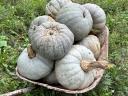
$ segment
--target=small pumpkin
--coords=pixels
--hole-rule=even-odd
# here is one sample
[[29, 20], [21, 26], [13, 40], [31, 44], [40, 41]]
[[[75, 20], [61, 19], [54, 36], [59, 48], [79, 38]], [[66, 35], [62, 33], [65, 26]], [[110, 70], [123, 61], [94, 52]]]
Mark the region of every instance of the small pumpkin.
[[92, 18], [88, 10], [81, 6], [76, 4], [70, 4], [66, 6], [61, 9], [57, 15], [56, 20], [57, 21], [64, 24], [68, 26], [70, 30], [74, 33], [75, 39], [75, 41], [79, 41], [83, 39], [84, 37], [88, 35], [88, 34], [92, 28], [93, 23]]
[[96, 29], [101, 29], [105, 27], [106, 21], [106, 15], [103, 9], [99, 6], [95, 4], [87, 3], [81, 6], [83, 6], [84, 7], [89, 10], [89, 11], [91, 14], [93, 21], [93, 27]]
[[49, 84], [58, 84], [57, 78], [56, 77], [55, 70], [51, 72], [48, 76], [44, 78], [44, 81], [48, 83]]
[[94, 35], [88, 35], [88, 36], [84, 38], [81, 42], [78, 43], [82, 45], [83, 45], [89, 49], [93, 52], [95, 58], [98, 59], [98, 58], [100, 54], [100, 42], [98, 38]]
[[51, 0], [46, 6], [46, 14], [52, 16], [54, 18], [55, 18], [61, 8], [66, 5], [70, 3], [72, 3], [72, 1], [70, 0]]
[[18, 58], [17, 63], [17, 68], [19, 73], [23, 76], [29, 79], [34, 80], [38, 80], [45, 77], [46, 76], [50, 73], [53, 67], [53, 62], [42, 57], [38, 54], [34, 55], [33, 54], [32, 48], [31, 47], [27, 48], [29, 49], [25, 48]]
[[30, 39], [32, 46], [32, 48], [42, 56], [43, 56], [51, 60], [55, 60], [60, 59], [65, 56], [72, 46], [74, 41], [74, 36], [73, 34], [66, 25], [58, 23], [59, 22], [45, 22], [47, 23], [43, 23], [39, 26], [37, 26], [32, 30], [36, 30], [35, 31], [29, 34]]

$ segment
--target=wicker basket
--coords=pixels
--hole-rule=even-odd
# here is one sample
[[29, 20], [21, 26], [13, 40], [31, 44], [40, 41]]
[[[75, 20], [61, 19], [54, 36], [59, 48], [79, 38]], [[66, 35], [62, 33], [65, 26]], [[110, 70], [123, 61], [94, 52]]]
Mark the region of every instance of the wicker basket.
[[[76, 94], [88, 92], [90, 90], [91, 90], [96, 87], [96, 86], [99, 82], [101, 79], [103, 75], [104, 71], [103, 69], [97, 69], [96, 76], [94, 81], [89, 87], [79, 90], [69, 90], [59, 86], [55, 86], [40, 82], [36, 81], [33, 81], [26, 78], [22, 76], [18, 73], [17, 68], [16, 69], [16, 75], [21, 79], [34, 84], [37, 85], [42, 86], [48, 89], [52, 89], [53, 90], [67, 93], [72, 94]], [[98, 60], [107, 60], [108, 58], [108, 41], [109, 31], [107, 27], [106, 26], [100, 31], [102, 31], [102, 35], [100, 35], [100, 39], [101, 39], [103, 44], [100, 45], [102, 45], [101, 52], [100, 56], [99, 56]]]

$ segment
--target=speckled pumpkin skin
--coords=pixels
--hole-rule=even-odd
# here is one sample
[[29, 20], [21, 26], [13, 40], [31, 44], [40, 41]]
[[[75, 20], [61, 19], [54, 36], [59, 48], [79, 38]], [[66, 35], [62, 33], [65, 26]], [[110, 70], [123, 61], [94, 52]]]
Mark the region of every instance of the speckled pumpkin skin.
[[89, 10], [90, 13], [92, 17], [93, 21], [93, 28], [97, 29], [101, 29], [105, 27], [106, 21], [106, 15], [103, 9], [99, 6], [95, 4], [88, 3], [83, 5], [82, 6]]
[[95, 59], [93, 53], [87, 48], [81, 45], [74, 45], [72, 48], [65, 57], [60, 60], [59, 59], [56, 63], [55, 70], [57, 79], [59, 83], [63, 86], [68, 89], [74, 90], [75, 89], [82, 89], [88, 87], [94, 80], [94, 73], [92, 73], [96, 70], [92, 70], [88, 72], [87, 73], [83, 71], [80, 65], [81, 61], [84, 60], [91, 61], [95, 61]]
[[33, 30], [35, 26], [39, 26], [43, 23], [48, 22], [55, 22], [55, 21], [52, 17], [45, 15], [43, 16], [39, 16], [37, 17], [31, 22], [28, 33], [33, 33], [34, 30]]
[[46, 6], [46, 14], [52, 16], [54, 18], [56, 18], [56, 16], [61, 8], [68, 4], [72, 3], [72, 1], [70, 0], [51, 0]]
[[53, 66], [53, 62], [44, 58], [37, 54], [36, 57], [35, 57], [31, 59], [28, 57], [28, 55], [27, 48], [23, 50], [23, 51], [18, 58], [17, 63], [17, 68], [19, 73], [23, 76], [29, 79], [34, 80], [38, 80], [45, 77], [46, 76], [52, 71]]
[[64, 24], [68, 26], [73, 33], [75, 37], [75, 41], [79, 41], [81, 40], [88, 35], [88, 34], [92, 28], [93, 23], [92, 18], [88, 10], [81, 6], [76, 4], [70, 4], [66, 6], [61, 9], [57, 15], [56, 20], [57, 21]]
[[96, 36], [92, 35], [88, 35], [88, 36], [84, 38], [81, 42], [78, 43], [82, 45], [83, 45], [89, 49], [93, 52], [95, 58], [98, 59], [98, 58], [100, 54], [100, 42], [98, 38]]
[[37, 26], [32, 30], [36, 30], [35, 31], [30, 33], [29, 35], [32, 46], [32, 48], [42, 56], [43, 56], [51, 60], [55, 60], [63, 58], [65, 56], [72, 46], [74, 41], [74, 37], [73, 33], [69, 30], [69, 28], [63, 24], [61, 24], [57, 22], [45, 22], [47, 23], [42, 23], [42, 25], [38, 26]]

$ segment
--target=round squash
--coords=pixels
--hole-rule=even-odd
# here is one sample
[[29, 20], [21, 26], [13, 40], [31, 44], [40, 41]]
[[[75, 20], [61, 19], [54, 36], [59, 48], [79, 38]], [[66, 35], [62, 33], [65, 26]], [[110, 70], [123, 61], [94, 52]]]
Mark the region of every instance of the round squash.
[[83, 45], [89, 49], [93, 52], [95, 58], [98, 59], [98, 58], [100, 54], [100, 42], [98, 38], [96, 36], [92, 35], [89, 35], [83, 39], [80, 43], [82, 45]]
[[93, 23], [92, 18], [88, 10], [81, 6], [76, 4], [70, 4], [66, 6], [61, 9], [57, 15], [56, 20], [57, 21], [64, 24], [68, 26], [70, 30], [74, 33], [75, 39], [75, 41], [79, 41], [83, 39], [84, 37], [88, 35], [88, 34], [92, 28]]
[[48, 83], [49, 84], [58, 84], [58, 82], [56, 76], [55, 71], [52, 71], [48, 76], [44, 78], [44, 81]]
[[69, 89], [73, 90], [74, 89], [82, 89], [89, 86], [94, 80], [94, 76], [93, 71], [95, 70], [91, 70], [87, 72], [85, 72], [81, 67], [81, 62], [82, 64], [84, 60], [91, 61], [96, 61], [92, 52], [87, 48], [81, 45], [74, 45], [72, 48], [65, 57], [60, 60], [57, 61], [55, 65], [55, 70], [57, 79], [60, 84], [66, 88]]
[[106, 21], [106, 15], [103, 9], [99, 6], [95, 4], [87, 3], [88, 4], [84, 4], [83, 7], [84, 7], [89, 10], [89, 11], [91, 14], [93, 21], [93, 27], [96, 29], [101, 29], [105, 27]]
[[51, 16], [51, 17], [55, 18], [61, 8], [68, 4], [72, 3], [72, 1], [70, 0], [51, 0], [46, 6], [46, 14]]
[[38, 80], [45, 77], [46, 76], [50, 73], [53, 67], [53, 62], [42, 57], [38, 54], [34, 55], [31, 54], [33, 54], [29, 48], [27, 51], [27, 48], [25, 48], [18, 58], [17, 63], [17, 68], [19, 73], [23, 76], [29, 79], [34, 80]]
[[60, 59], [65, 56], [72, 46], [74, 41], [74, 36], [72, 32], [70, 31], [68, 27], [63, 24], [61, 24], [57, 22], [45, 22], [47, 23], [43, 23], [39, 26], [37, 26], [32, 30], [36, 30], [35, 31], [29, 34], [30, 39], [32, 46], [33, 49], [42, 56], [43, 56], [51, 60], [55, 60]]

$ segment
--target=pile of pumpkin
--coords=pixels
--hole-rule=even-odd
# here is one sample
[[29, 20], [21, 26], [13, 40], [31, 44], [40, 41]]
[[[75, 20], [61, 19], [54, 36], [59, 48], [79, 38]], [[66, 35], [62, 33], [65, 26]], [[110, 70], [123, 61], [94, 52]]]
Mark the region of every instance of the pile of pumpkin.
[[96, 36], [98, 34], [97, 33], [93, 33], [94, 35], [89, 35], [92, 29], [93, 30], [97, 30], [94, 32], [98, 32], [105, 27], [106, 20], [106, 16], [105, 13], [102, 8], [95, 4], [88, 3], [83, 5], [78, 4], [73, 2], [69, 0], [51, 0], [46, 6], [46, 13], [47, 15], [36, 17], [32, 22], [29, 29], [28, 34], [30, 41], [31, 45], [27, 48], [23, 50], [23, 51], [20, 55], [17, 61], [17, 67], [19, 74], [31, 80], [39, 80], [48, 84], [54, 84], [59, 85], [59, 84], [65, 88], [72, 90], [78, 89], [82, 89], [88, 87], [94, 81], [96, 72], [96, 68], [104, 68], [107, 67], [103, 65], [104, 62], [96, 61], [98, 58], [100, 54], [100, 50], [101, 44], [100, 39]]

